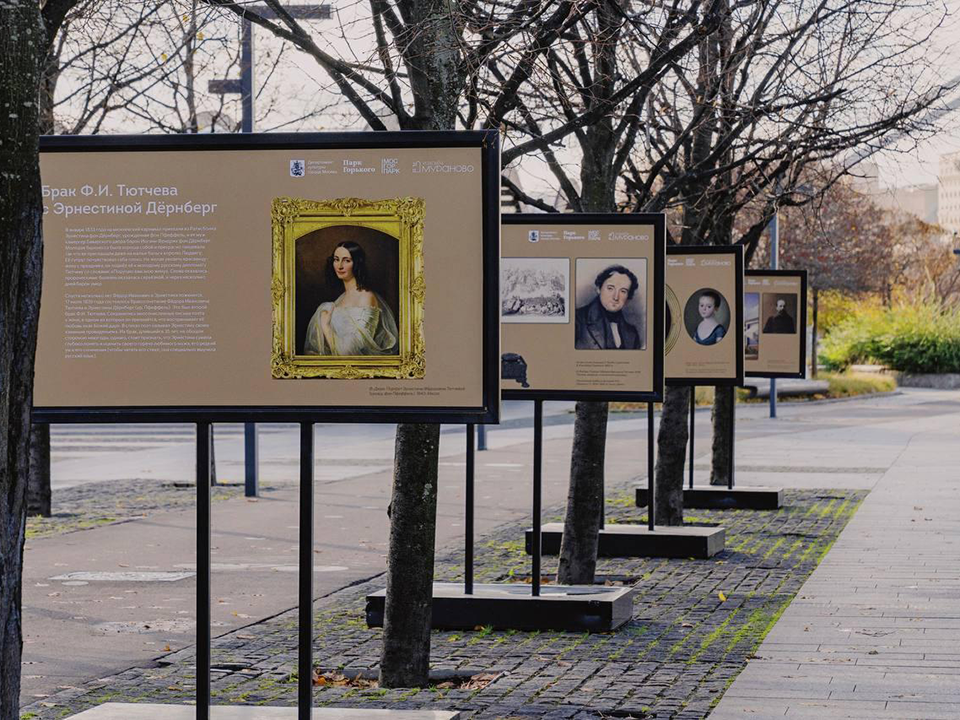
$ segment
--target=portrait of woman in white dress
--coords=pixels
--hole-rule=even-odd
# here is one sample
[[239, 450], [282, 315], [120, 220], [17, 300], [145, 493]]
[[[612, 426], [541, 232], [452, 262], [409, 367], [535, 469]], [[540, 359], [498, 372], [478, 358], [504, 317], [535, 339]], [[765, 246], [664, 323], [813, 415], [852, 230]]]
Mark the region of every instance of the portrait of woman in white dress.
[[308, 322], [302, 351], [307, 355], [336, 356], [378, 356], [399, 354], [399, 335], [396, 317], [385, 299], [369, 286], [370, 272], [363, 247], [357, 242], [346, 240], [338, 243], [327, 261], [325, 274], [328, 286], [342, 288], [342, 292], [335, 300], [321, 303]]

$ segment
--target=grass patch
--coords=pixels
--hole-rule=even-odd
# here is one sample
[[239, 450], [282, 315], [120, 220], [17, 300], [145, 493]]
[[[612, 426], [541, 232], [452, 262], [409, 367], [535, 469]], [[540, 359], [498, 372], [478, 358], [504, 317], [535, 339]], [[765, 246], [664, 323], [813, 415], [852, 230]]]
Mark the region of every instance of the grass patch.
[[868, 373], [846, 372], [844, 373], [820, 373], [820, 379], [828, 380], [829, 386], [828, 396], [834, 398], [849, 397], [884, 392], [890, 392], [896, 389], [896, 383], [893, 377], [878, 373]]

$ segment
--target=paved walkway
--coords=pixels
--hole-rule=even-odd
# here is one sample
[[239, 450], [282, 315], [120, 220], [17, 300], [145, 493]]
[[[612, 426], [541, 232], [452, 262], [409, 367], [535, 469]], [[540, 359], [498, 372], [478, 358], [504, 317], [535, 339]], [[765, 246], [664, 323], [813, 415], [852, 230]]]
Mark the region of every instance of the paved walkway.
[[[906, 442], [894, 442], [892, 428], [877, 427], [853, 455], [849, 429], [824, 428], [822, 448], [811, 448], [809, 435], [804, 443], [812, 469], [821, 463], [887, 467], [850, 523], [758, 650], [757, 655], [726, 692], [711, 718], [906, 718], [930, 720], [960, 718], [960, 416], [933, 413], [958, 394], [909, 394], [934, 401], [923, 406], [934, 416], [918, 417], [910, 423]], [[770, 454], [781, 458], [796, 453], [780, 438], [771, 441]]]
[[[738, 483], [813, 489], [873, 490], [865, 504], [757, 653], [763, 659], [751, 663], [716, 710], [716, 717], [802, 717], [806, 709], [828, 717], [960, 717], [960, 707], [934, 704], [960, 701], [960, 654], [950, 655], [960, 632], [960, 500], [957, 475], [960, 428], [960, 391], [909, 390], [900, 395], [846, 402], [780, 405], [780, 420], [768, 420], [764, 404], [738, 408]], [[24, 594], [26, 635], [24, 699], [26, 703], [125, 668], [150, 666], [150, 659], [191, 645], [193, 578], [170, 582], [66, 581], [55, 578], [68, 571], [191, 571], [193, 534], [192, 511], [179, 510], [140, 521], [29, 541]], [[239, 498], [215, 504], [215, 633], [241, 638], [261, 620], [295, 603], [295, 572], [289, 572], [296, 549], [296, 487], [284, 482], [296, 477], [296, 431], [277, 427], [261, 445], [265, 481], [279, 486], [256, 505]], [[389, 494], [392, 435], [389, 428], [359, 429], [363, 437], [348, 437], [348, 429], [319, 427], [317, 485], [317, 587], [319, 596], [382, 573], [386, 534], [384, 511]], [[97, 488], [105, 473], [161, 481], [189, 479], [193, 460], [192, 432], [180, 427], [168, 442], [112, 442], [72, 433], [58, 464], [64, 484]], [[530, 420], [518, 413], [489, 435], [491, 451], [478, 458], [478, 546], [493, 527], [525, 520], [529, 513]], [[462, 536], [463, 431], [451, 427], [443, 437], [438, 545], [456, 553]], [[614, 421], [608, 441], [608, 476], [611, 489], [645, 473], [644, 418]], [[569, 465], [570, 417], [558, 406], [545, 431], [545, 504], [563, 502]], [[676, 638], [713, 628], [708, 622], [689, 622], [678, 616], [667, 636], [643, 643], [624, 633], [596, 638], [598, 645], [625, 639], [631, 650], [620, 658], [635, 670], [663, 650], [706, 647], [698, 635], [681, 647]], [[677, 586], [705, 591], [690, 602], [717, 602], [713, 584], [675, 580], [669, 592], [637, 614], [638, 629], [648, 633], [644, 612], [661, 613]], [[676, 699], [678, 717], [703, 717], [696, 676], [685, 658], [669, 669], [694, 684], [683, 705]], [[743, 567], [778, 573], [762, 543], [747, 541], [730, 552], [747, 554]], [[633, 682], [667, 714], [670, 683], [659, 677]], [[708, 412], [698, 413], [698, 482], [707, 482]], [[239, 465], [239, 427], [221, 434], [231, 451], [218, 451], [218, 463]], [[790, 531], [794, 545], [810, 544], [809, 558], [820, 555], [820, 540]], [[518, 553], [517, 572], [529, 565], [513, 539], [502, 544], [503, 553]], [[530, 683], [548, 682], [549, 659], [531, 672]], [[743, 663], [738, 662], [710, 689], [718, 694]], [[830, 692], [865, 693], [879, 690], [890, 695], [844, 699]], [[811, 517], [838, 509], [828, 493]], [[895, 714], [902, 703], [919, 703], [907, 694], [919, 692], [926, 704]], [[711, 573], [731, 574], [732, 561], [709, 563]], [[683, 560], [673, 572], [708, 572]], [[635, 523], [637, 510], [628, 504], [613, 504]], [[647, 568], [638, 566], [621, 575], [646, 579]], [[840, 670], [865, 673], [847, 681], [839, 677]], [[769, 552], [786, 554], [792, 543], [785, 541]], [[343, 633], [360, 633], [351, 615]], [[588, 685], [598, 679], [598, 665], [589, 671]], [[490, 643], [515, 642], [496, 633]], [[835, 716], [821, 705], [835, 703]], [[105, 461], [110, 444], [118, 451]], [[514, 683], [506, 677], [493, 688]]]

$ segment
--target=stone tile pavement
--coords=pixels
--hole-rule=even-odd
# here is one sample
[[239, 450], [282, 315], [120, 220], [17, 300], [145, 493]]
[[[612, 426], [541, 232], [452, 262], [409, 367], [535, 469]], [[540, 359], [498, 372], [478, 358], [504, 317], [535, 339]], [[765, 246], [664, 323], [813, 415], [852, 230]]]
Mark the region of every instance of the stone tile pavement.
[[[891, 466], [885, 471], [829, 554], [803, 586], [798, 595], [710, 717], [714, 720], [738, 718], [914, 718], [928, 720], [960, 718], [960, 420], [956, 414], [915, 419]], [[873, 464], [866, 452], [860, 462]]]

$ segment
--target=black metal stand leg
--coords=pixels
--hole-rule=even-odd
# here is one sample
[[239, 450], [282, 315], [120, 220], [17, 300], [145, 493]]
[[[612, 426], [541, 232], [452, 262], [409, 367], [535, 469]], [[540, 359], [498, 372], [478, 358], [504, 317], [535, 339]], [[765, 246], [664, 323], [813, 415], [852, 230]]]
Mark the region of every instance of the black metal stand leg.
[[605, 528], [605, 478], [601, 476], [600, 483], [600, 496], [599, 519], [599, 529], [602, 530]]
[[466, 470], [465, 493], [465, 541], [464, 552], [465, 560], [464, 583], [464, 594], [473, 595], [474, 571], [474, 492], [475, 470], [475, 432], [473, 424], [466, 424]]
[[199, 422], [197, 426], [196, 478], [197, 482], [197, 589], [196, 593], [197, 635], [196, 666], [196, 720], [209, 720], [211, 695], [211, 604], [211, 521], [210, 450], [211, 441], [210, 422]]
[[305, 422], [300, 424], [300, 502], [299, 537], [299, 631], [298, 654], [298, 720], [310, 720], [312, 713], [312, 693], [313, 659], [312, 654], [313, 616], [312, 612], [313, 592], [314, 498], [314, 443], [313, 424]]
[[737, 395], [735, 387], [731, 387], [730, 391], [732, 395], [731, 402], [730, 434], [729, 441], [729, 448], [728, 489], [732, 490], [734, 486], [735, 450], [735, 435], [736, 413], [736, 405]]
[[244, 430], [245, 483], [245, 497], [257, 497], [259, 491], [258, 484], [258, 432], [256, 423], [244, 423]]
[[533, 468], [533, 526], [532, 581], [532, 596], [539, 596], [541, 587], [542, 534], [542, 520], [541, 516], [542, 506], [542, 400], [534, 400], [534, 445]]
[[690, 390], [690, 420], [689, 443], [689, 486], [692, 491], [694, 487], [694, 469], [695, 447], [695, 421], [696, 399], [696, 386], [692, 386]]
[[651, 532], [654, 531], [655, 525], [656, 506], [654, 448], [655, 441], [654, 422], [654, 403], [650, 402], [648, 405], [648, 415], [647, 420], [648, 424], [647, 437], [648, 486], [648, 528]]

